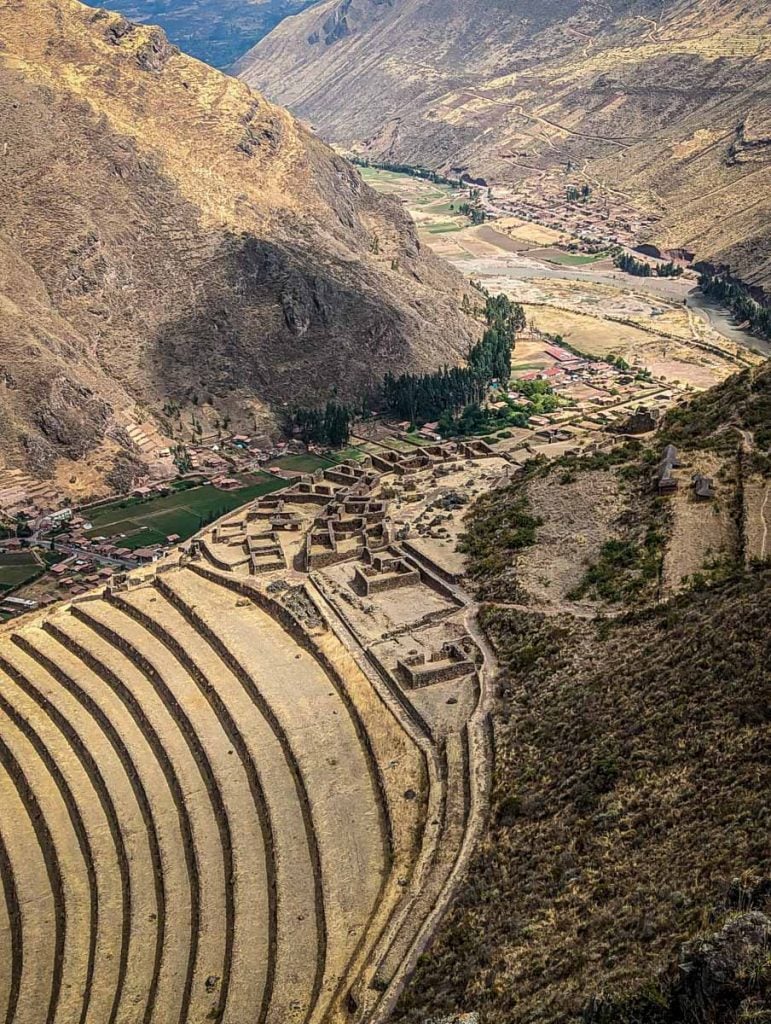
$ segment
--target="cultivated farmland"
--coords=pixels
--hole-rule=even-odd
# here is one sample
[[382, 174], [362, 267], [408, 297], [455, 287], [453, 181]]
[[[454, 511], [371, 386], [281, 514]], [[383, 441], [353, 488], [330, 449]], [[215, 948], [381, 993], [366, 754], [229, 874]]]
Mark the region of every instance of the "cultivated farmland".
[[177, 534], [184, 540], [200, 529], [203, 525], [250, 500], [282, 488], [286, 484], [283, 479], [262, 473], [242, 480], [243, 486], [232, 491], [224, 491], [210, 484], [175, 491], [171, 494], [146, 500], [131, 498], [99, 506], [88, 513], [92, 523], [88, 536], [122, 537], [121, 545], [131, 549], [161, 542], [170, 534]]

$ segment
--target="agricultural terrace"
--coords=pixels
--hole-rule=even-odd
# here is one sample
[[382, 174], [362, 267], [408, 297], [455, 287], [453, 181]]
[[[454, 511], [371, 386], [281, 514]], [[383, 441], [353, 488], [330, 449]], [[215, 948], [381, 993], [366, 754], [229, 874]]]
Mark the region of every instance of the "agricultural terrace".
[[[442, 543], [414, 558], [390, 532], [390, 503], [426, 504], [442, 491], [442, 467], [447, 460], [475, 475], [499, 471], [488, 450], [464, 444], [420, 447], [406, 442], [341, 460], [290, 457], [277, 468], [298, 473], [292, 482], [261, 477], [233, 494], [195, 486], [146, 503], [127, 502], [93, 511], [94, 531], [136, 534], [183, 532], [205, 515], [219, 518], [154, 566], [113, 576], [107, 585], [0, 629], [0, 820], [15, 822], [0, 838], [4, 900], [0, 900], [0, 999], [10, 1021], [131, 1020], [241, 1022], [274, 1024], [378, 1024], [386, 1018], [467, 865], [487, 800], [489, 656], [466, 594], [440, 576]], [[4, 570], [28, 571], [27, 560], [17, 557]]]

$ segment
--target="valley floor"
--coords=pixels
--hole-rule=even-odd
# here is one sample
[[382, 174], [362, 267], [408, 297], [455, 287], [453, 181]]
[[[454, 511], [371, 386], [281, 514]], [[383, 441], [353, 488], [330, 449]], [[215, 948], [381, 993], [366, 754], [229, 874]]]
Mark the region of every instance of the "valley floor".
[[[372, 187], [403, 202], [416, 222], [422, 241], [460, 270], [493, 293], [502, 292], [525, 305], [530, 321], [545, 332], [562, 334], [567, 342], [587, 355], [615, 355], [644, 366], [660, 376], [699, 388], [709, 386], [762, 355], [771, 355], [771, 344], [739, 328], [725, 311], [709, 302], [696, 286], [696, 274], [687, 271], [681, 278], [635, 277], [618, 270], [607, 256], [565, 251], [577, 238], [565, 225], [557, 228], [510, 214], [516, 203], [495, 187], [493, 200], [484, 200], [484, 208], [493, 211], [495, 218], [475, 227], [458, 207], [469, 202], [468, 192], [405, 174], [364, 167], [361, 173]], [[556, 206], [550, 219], [557, 223], [565, 211]]]

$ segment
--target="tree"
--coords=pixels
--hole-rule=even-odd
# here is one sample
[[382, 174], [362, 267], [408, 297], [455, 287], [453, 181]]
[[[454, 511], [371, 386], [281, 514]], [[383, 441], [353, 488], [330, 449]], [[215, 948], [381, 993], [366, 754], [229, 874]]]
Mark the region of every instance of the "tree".
[[644, 261], [638, 260], [629, 253], [623, 252], [614, 259], [615, 266], [624, 271], [635, 276], [648, 277], [652, 276], [652, 270], [650, 264]]
[[346, 405], [330, 400], [324, 410], [299, 408], [294, 411], [292, 418], [293, 424], [299, 431], [300, 437], [305, 443], [314, 442], [335, 447], [343, 446], [349, 441], [354, 412]]
[[507, 384], [511, 374], [511, 354], [518, 333], [527, 323], [522, 305], [513, 302], [505, 295], [490, 296], [484, 292], [486, 298], [484, 313], [487, 326], [480, 341], [469, 349], [466, 368], [443, 368], [435, 373], [422, 375], [406, 374], [396, 377], [390, 373], [385, 375], [382, 386], [382, 401], [385, 408], [392, 413], [413, 423], [442, 418], [445, 413], [453, 416], [466, 407], [480, 404], [492, 380]]
[[754, 300], [746, 288], [739, 282], [731, 279], [726, 275], [715, 275], [705, 272], [699, 277], [699, 285], [703, 293], [722, 303], [730, 308], [739, 322], [749, 322], [751, 329], [762, 337], [771, 338], [771, 309]]
[[683, 273], [683, 268], [670, 261], [670, 262], [656, 266], [656, 273], [658, 277], [680, 277]]

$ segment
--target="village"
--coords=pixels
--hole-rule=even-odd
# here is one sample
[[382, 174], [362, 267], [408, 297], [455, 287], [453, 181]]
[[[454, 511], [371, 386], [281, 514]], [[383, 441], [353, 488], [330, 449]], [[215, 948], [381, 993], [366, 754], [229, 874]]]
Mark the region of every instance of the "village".
[[[414, 169], [411, 182], [405, 172], [392, 172], [387, 167], [361, 167], [363, 177], [379, 191], [400, 196], [408, 205], [419, 226], [422, 220], [419, 209], [417, 217], [411, 199], [432, 213], [430, 199], [441, 200], [437, 211], [445, 217], [466, 217], [477, 227], [488, 222], [502, 222], [503, 229], [512, 222], [530, 223], [544, 232], [544, 239], [563, 250], [567, 266], [571, 254], [589, 254], [601, 257], [611, 252], [625, 250], [655, 265], [664, 255], [640, 242], [651, 232], [658, 220], [657, 215], [642, 211], [618, 194], [589, 185], [576, 168], [570, 166], [559, 172], [545, 173], [536, 180], [528, 181], [527, 186], [466, 180], [461, 183], [437, 183], [422, 177], [419, 169]], [[688, 266], [687, 253], [678, 253], [666, 255], [673, 259], [684, 269]], [[443, 234], [442, 230], [429, 229], [431, 234]]]
[[[334, 451], [293, 438], [277, 441], [244, 433], [188, 441], [184, 447], [184, 472], [170, 459], [168, 449], [157, 448], [146, 478], [137, 480], [129, 492], [73, 507], [60, 495], [14, 487], [0, 493], [0, 512], [6, 525], [6, 537], [0, 541], [0, 615], [4, 620], [81, 594], [127, 570], [155, 562], [213, 520], [251, 500], [282, 491], [316, 472], [329, 470], [349, 459], [362, 463], [369, 456], [390, 458], [391, 453], [419, 453], [424, 447], [444, 441], [437, 421], [418, 425], [376, 417], [356, 422], [347, 447]], [[553, 458], [607, 448], [626, 436], [653, 430], [662, 411], [685, 394], [680, 386], [654, 378], [641, 367], [629, 367], [627, 363], [584, 358], [530, 328], [517, 342], [517, 366], [507, 387], [492, 386], [483, 407], [492, 425], [479, 438], [511, 473], [536, 456]]]
[[606, 191], [600, 194], [587, 185], [567, 187], [565, 183], [570, 177], [569, 171], [564, 175], [545, 175], [537, 182], [529, 182], [526, 193], [515, 187], [500, 185], [481, 192], [480, 203], [491, 217], [516, 217], [537, 223], [570, 236], [580, 243], [573, 248], [588, 251], [597, 251], [595, 247], [621, 246], [636, 251], [641, 236], [656, 223], [657, 218], [653, 215], [641, 212], [631, 204]]

